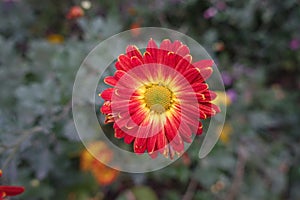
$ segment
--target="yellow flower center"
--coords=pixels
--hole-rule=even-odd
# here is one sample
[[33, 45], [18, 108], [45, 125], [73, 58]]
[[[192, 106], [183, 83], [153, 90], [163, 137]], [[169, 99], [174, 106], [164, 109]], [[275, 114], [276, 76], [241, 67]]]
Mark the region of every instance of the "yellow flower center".
[[168, 110], [171, 105], [172, 101], [172, 92], [166, 87], [158, 85], [152, 85], [151, 87], [147, 88], [144, 94], [144, 99], [147, 106], [151, 110], [156, 111], [154, 112], [162, 113], [167, 110]]

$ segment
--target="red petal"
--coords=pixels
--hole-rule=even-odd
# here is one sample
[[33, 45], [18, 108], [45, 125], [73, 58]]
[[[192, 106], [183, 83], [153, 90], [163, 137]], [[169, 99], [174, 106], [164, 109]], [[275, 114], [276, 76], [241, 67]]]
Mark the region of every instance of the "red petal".
[[198, 93], [194, 92], [189, 92], [183, 93], [183, 92], [179, 95], [177, 95], [179, 99], [180, 98], [183, 102], [188, 103], [195, 103], [197, 99], [199, 102], [203, 102], [205, 100], [206, 103], [207, 100], [205, 98], [205, 95], [200, 92], [201, 93], [197, 92]]
[[179, 131], [182, 138], [185, 142], [190, 143], [192, 142], [191, 135], [192, 137], [192, 133], [190, 129], [190, 128], [185, 122], [181, 121], [180, 126], [180, 127]]
[[114, 76], [109, 76], [105, 78], [104, 81], [105, 83], [109, 85], [114, 86], [116, 85], [117, 81]]
[[202, 105], [201, 103], [199, 107], [201, 111], [202, 110], [208, 117], [216, 115], [219, 111], [220, 113], [220, 111], [219, 107], [211, 103], [202, 103]]
[[138, 57], [141, 61], [142, 59], [142, 55], [138, 48], [134, 45], [129, 45], [126, 49], [126, 53], [129, 57], [130, 58], [134, 56]]
[[[177, 133], [176, 125], [170, 122], [169, 118], [167, 118], [167, 120], [165, 124], [165, 134], [169, 142], [173, 140]], [[174, 120], [173, 121], [174, 123]]]
[[203, 131], [203, 126], [201, 122], [199, 122], [199, 125], [197, 130], [196, 135], [201, 135]]
[[151, 54], [150, 53], [146, 51], [144, 54], [144, 62], [147, 63], [154, 63], [154, 59], [153, 59]]
[[184, 57], [190, 54], [190, 52], [189, 48], [185, 45], [181, 45], [177, 50], [178, 51], [174, 52], [182, 57]]
[[146, 50], [148, 52], [149, 52], [154, 60], [155, 62], [156, 60], [156, 59], [158, 47], [152, 38], [151, 38], [148, 43]]
[[199, 113], [200, 111], [200, 119], [207, 119], [207, 115], [203, 112], [205, 111], [200, 110]]
[[146, 116], [146, 114], [144, 110], [138, 110], [138, 111], [131, 115], [132, 121], [136, 123], [138, 125], [139, 125], [145, 120]]
[[161, 42], [160, 47], [160, 49], [170, 52], [168, 51], [172, 51], [172, 45], [169, 39], [165, 39]]
[[213, 69], [210, 67], [205, 68], [200, 69], [196, 68], [198, 69], [201, 76], [203, 80], [207, 80], [211, 75], [213, 73]]
[[168, 51], [163, 50], [159, 49], [157, 50], [156, 59], [157, 63], [164, 64], [166, 63], [166, 57], [168, 53]]
[[176, 59], [175, 61], [176, 55], [173, 53], [175, 52], [168, 52], [165, 59], [165, 65], [170, 67], [175, 68], [176, 66]]
[[15, 186], [0, 186], [0, 191], [5, 193], [6, 196], [13, 196], [23, 193], [25, 189], [23, 188], [25, 187]]
[[214, 100], [217, 96], [217, 95], [214, 91], [210, 91], [208, 90], [202, 93], [205, 97], [205, 101], [209, 101]]
[[115, 137], [119, 139], [123, 138], [125, 136], [125, 132], [118, 128], [116, 128], [115, 131]]
[[173, 139], [171, 143], [170, 144], [171, 146], [176, 152], [180, 154], [183, 153], [184, 149], [184, 144], [182, 140], [182, 139], [178, 133]]
[[136, 138], [134, 144], [134, 152], [138, 154], [143, 153], [145, 152], [147, 145], [147, 138]]
[[121, 114], [120, 112], [118, 115], [118, 119], [116, 116], [116, 120], [115, 120], [119, 127], [123, 127], [127, 126], [128, 122], [130, 119], [130, 117], [126, 111], [125, 112]]
[[135, 96], [135, 94], [133, 94], [129, 102], [128, 108], [131, 115], [132, 115], [137, 112], [141, 111], [145, 111], [143, 106], [142, 106], [140, 101], [136, 99], [137, 97], [138, 99], [139, 95]]
[[111, 100], [112, 95], [114, 91], [114, 88], [109, 88], [105, 90], [101, 93], [101, 97], [105, 100], [107, 101]]
[[195, 92], [200, 93], [201, 93], [209, 88], [208, 85], [209, 84], [203, 83], [195, 82], [197, 83], [193, 83], [192, 86]]
[[180, 48], [178, 47], [182, 46], [182, 43], [180, 41], [176, 40], [175, 40], [172, 46], [173, 53], [174, 52], [175, 52]]
[[157, 134], [157, 138], [156, 145], [157, 150], [161, 153], [165, 153], [165, 151], [167, 147], [167, 139], [163, 130], [161, 132]]
[[187, 70], [192, 66], [190, 60], [191, 62], [192, 58], [191, 55], [187, 55], [181, 59], [176, 66], [175, 69], [180, 72], [183, 72]]
[[186, 70], [183, 73], [183, 75], [190, 83], [203, 82], [204, 79], [201, 76], [199, 72], [196, 68], [190, 68]]
[[131, 56], [131, 66], [132, 68], [143, 65], [143, 63], [137, 56], [133, 56], [132, 58]]
[[198, 117], [194, 115], [196, 114], [191, 112], [193, 111], [190, 111], [190, 113], [186, 111], [185, 112], [184, 116], [183, 114], [181, 120], [183, 121], [192, 127], [195, 127], [197, 125], [198, 121], [198, 120], [200, 113], [197, 113]]
[[114, 75], [114, 76], [116, 80], [120, 80], [121, 77], [125, 74], [126, 74], [126, 72], [121, 70], [117, 70]]
[[194, 66], [199, 69], [210, 67], [212, 67], [214, 63], [214, 61], [212, 60], [201, 60], [192, 64], [194, 65]]
[[130, 135], [126, 134], [124, 138], [124, 142], [128, 144], [132, 143], [132, 141], [133, 141], [135, 137], [134, 137]]
[[104, 114], [107, 114], [112, 113], [110, 102], [106, 101], [108, 102], [105, 102], [101, 108], [101, 112]]
[[152, 153], [148, 155], [153, 159], [155, 159], [157, 157], [158, 153], [158, 151], [155, 151]]
[[119, 56], [118, 59], [118, 60], [115, 65], [118, 70], [128, 71], [129, 70], [132, 68], [131, 65], [130, 59], [127, 55], [123, 55], [123, 54]]
[[149, 154], [152, 154], [154, 152], [156, 144], [157, 138], [157, 136], [155, 135], [153, 136], [148, 138], [147, 141], [147, 150]]

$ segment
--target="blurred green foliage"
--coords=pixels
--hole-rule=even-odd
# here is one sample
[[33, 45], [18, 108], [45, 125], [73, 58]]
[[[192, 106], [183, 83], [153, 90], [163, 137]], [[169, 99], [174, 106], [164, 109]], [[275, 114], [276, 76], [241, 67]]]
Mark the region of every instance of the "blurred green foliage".
[[[299, 130], [300, 118], [300, 67], [300, 11], [299, 0], [247, 0], [243, 1], [223, 0], [213, 0], [209, 1], [193, 0], [140, 1], [136, 0], [98, 1], [91, 1], [91, 8], [84, 10], [84, 17], [68, 21], [65, 16], [73, 5], [82, 5], [80, 0], [70, 1], [5, 0], [0, 2], [0, 94], [0, 167], [4, 171], [3, 183], [20, 184], [26, 186], [26, 191], [19, 199], [43, 200], [52, 199], [142, 199], [146, 196], [150, 199], [222, 199], [229, 200], [234, 199], [245, 200], [255, 199], [289, 200], [300, 199], [300, 150], [299, 146], [300, 138]], [[79, 171], [79, 155], [84, 148], [77, 135], [71, 113], [71, 94], [76, 71], [87, 54], [98, 42], [121, 31], [140, 26], [154, 26], [170, 28], [187, 34], [204, 46], [214, 58], [221, 72], [227, 74], [230, 81], [225, 85], [227, 91], [234, 92], [235, 96], [228, 108], [226, 123], [232, 127], [231, 133], [227, 133], [230, 140], [219, 142], [207, 158], [199, 160], [198, 153], [203, 137], [197, 138], [186, 155], [165, 169], [145, 174], [132, 174], [122, 173], [116, 182], [104, 187], [98, 185], [91, 174]], [[50, 34], [57, 34], [65, 39], [56, 43], [49, 39]]]

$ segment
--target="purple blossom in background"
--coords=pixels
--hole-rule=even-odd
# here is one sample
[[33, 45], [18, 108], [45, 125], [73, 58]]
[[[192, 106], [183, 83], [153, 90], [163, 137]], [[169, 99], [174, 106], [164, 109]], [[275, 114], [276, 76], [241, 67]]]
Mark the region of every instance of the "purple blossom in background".
[[296, 50], [300, 48], [300, 40], [298, 39], [292, 39], [289, 44], [290, 49], [292, 50]]
[[214, 17], [218, 12], [218, 11], [215, 7], [212, 7], [208, 8], [208, 9], [204, 11], [203, 17], [206, 19], [208, 19]]
[[226, 91], [226, 95], [228, 95], [228, 96], [231, 101], [232, 102], [236, 101], [237, 97], [237, 94], [235, 90], [234, 89], [230, 89]]
[[221, 74], [224, 85], [227, 86], [231, 85], [233, 81], [232, 77], [229, 73], [225, 72], [221, 72], [223, 73]]

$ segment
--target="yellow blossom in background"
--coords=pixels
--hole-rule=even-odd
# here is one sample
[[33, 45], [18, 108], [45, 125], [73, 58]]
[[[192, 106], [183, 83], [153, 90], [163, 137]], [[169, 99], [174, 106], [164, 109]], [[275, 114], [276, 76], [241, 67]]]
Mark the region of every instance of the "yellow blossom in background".
[[[90, 171], [100, 185], [108, 185], [112, 183], [117, 177], [119, 173], [120, 172], [116, 170], [109, 167], [102, 163], [108, 163], [112, 160], [113, 156], [113, 152], [109, 149], [105, 143], [101, 141], [97, 141], [88, 145], [88, 147], [81, 153], [80, 162], [80, 169], [84, 171]], [[86, 149], [89, 149], [93, 154], [92, 154]], [[102, 162], [98, 161], [101, 160]]]
[[216, 99], [213, 100], [212, 103], [217, 105], [220, 106], [225, 106], [223, 105], [227, 106], [231, 104], [231, 100], [227, 94], [226, 96], [226, 92], [219, 91], [215, 91], [215, 92], [217, 95]]
[[47, 41], [54, 44], [59, 44], [63, 42], [64, 41], [64, 37], [62, 35], [58, 34], [51, 34], [47, 36]]
[[226, 122], [221, 133], [220, 138], [221, 142], [225, 144], [228, 144], [230, 140], [230, 136], [232, 133], [232, 128], [231, 124], [227, 123]]

